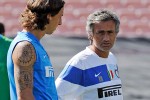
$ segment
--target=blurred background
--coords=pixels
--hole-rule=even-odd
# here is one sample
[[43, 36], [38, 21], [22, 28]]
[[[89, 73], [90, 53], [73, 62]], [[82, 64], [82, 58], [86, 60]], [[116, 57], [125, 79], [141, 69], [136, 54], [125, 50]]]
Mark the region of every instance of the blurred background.
[[[113, 10], [119, 15], [121, 22], [120, 32], [119, 32], [117, 41], [112, 50], [112, 51], [116, 56], [118, 60], [118, 64], [120, 72], [120, 75], [122, 79], [124, 96], [124, 100], [150, 100], [150, 73], [149, 75], [150, 67], [150, 19], [149, 21], [150, 15], [150, 0], [65, 0], [66, 4], [65, 6], [64, 15], [62, 19], [63, 25], [59, 26], [52, 36], [48, 36], [46, 35], [41, 41], [48, 53], [51, 59], [53, 66], [55, 70], [55, 76], [57, 77], [69, 59], [77, 53], [82, 50], [89, 45], [89, 41], [87, 40], [87, 36], [85, 30], [86, 19], [89, 14], [97, 9], [105, 8]], [[18, 18], [20, 14], [24, 8], [26, 4], [26, 0], [0, 0], [0, 22], [4, 23], [6, 30], [6, 36], [11, 37], [15, 37], [17, 32], [23, 30], [20, 26]]]
[[[84, 37], [86, 36], [85, 32], [85, 28], [86, 20], [87, 16], [96, 9], [107, 8], [114, 10], [120, 17], [121, 22], [121, 26], [120, 30], [119, 37], [127, 37], [131, 38], [138, 37], [143, 37], [150, 38], [149, 30], [150, 28], [150, 19], [149, 21], [150, 15], [150, 0], [65, 0], [66, 2], [64, 14], [63, 19], [63, 25], [59, 27], [55, 33], [55, 35], [64, 36], [69, 36]], [[18, 21], [18, 17], [20, 13], [24, 8], [27, 0], [0, 0], [0, 22], [4, 23], [6, 27], [6, 33], [8, 36], [12, 36], [16, 35], [16, 31], [20, 30], [21, 28]]]

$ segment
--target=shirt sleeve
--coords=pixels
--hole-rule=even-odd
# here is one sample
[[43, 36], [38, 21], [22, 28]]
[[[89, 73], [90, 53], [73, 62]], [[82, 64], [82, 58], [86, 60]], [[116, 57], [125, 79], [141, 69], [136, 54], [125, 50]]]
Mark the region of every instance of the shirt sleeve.
[[[83, 70], [79, 68], [80, 64], [73, 64], [69, 65], [66, 65], [66, 66], [63, 70], [59, 76], [56, 80], [57, 81], [55, 81], [58, 94], [58, 96], [59, 100], [81, 100], [79, 99], [83, 97], [81, 97], [83, 92], [84, 92], [84, 73], [83, 75], [84, 71]], [[77, 99], [74, 99], [75, 98]]]

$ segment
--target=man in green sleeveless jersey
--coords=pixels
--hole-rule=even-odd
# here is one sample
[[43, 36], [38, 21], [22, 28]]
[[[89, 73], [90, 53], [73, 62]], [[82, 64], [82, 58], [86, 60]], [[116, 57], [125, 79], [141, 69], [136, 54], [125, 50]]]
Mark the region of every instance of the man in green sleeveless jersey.
[[5, 31], [5, 28], [3, 24], [1, 22], [0, 24], [0, 100], [10, 100], [9, 85], [9, 83], [7, 71], [7, 52], [10, 44], [12, 40], [4, 36], [5, 34], [4, 35]]

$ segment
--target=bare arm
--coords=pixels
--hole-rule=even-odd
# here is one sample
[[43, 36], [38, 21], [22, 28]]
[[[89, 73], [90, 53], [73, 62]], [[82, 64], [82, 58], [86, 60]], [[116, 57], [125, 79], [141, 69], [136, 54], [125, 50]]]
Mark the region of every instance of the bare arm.
[[14, 66], [14, 74], [16, 86], [18, 100], [34, 100], [33, 91], [33, 65], [35, 61], [36, 57], [34, 48], [32, 44], [26, 41], [24, 41], [19, 43], [18, 43], [14, 50], [12, 57], [13, 58]]

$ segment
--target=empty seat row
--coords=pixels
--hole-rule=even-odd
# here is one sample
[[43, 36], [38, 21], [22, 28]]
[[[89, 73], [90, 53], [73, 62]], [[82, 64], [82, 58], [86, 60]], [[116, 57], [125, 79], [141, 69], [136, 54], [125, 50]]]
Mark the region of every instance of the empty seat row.
[[[145, 36], [149, 35], [150, 38], [149, 30], [150, 28], [150, 20], [149, 22], [150, 14], [150, 0], [65, 0], [66, 4], [65, 6], [64, 15], [62, 19], [64, 24], [58, 27], [55, 33], [58, 35], [73, 36], [87, 36], [85, 29], [86, 21], [88, 15], [92, 12], [97, 9], [104, 8], [108, 8], [114, 10], [120, 16], [121, 22], [120, 31], [119, 36], [127, 36], [125, 37], [132, 36]], [[0, 0], [0, 21], [4, 23], [6, 27], [6, 34], [9, 35], [15, 35], [18, 30], [21, 30], [20, 23], [19, 25], [18, 18], [21, 12], [24, 8], [26, 4], [26, 0]]]

